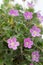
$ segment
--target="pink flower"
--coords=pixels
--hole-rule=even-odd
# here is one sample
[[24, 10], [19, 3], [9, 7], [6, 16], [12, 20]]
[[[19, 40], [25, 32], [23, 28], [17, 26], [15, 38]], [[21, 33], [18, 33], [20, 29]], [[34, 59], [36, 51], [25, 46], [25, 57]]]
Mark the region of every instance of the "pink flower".
[[34, 37], [38, 36], [38, 37], [42, 35], [40, 34], [41, 30], [36, 26], [33, 26], [30, 30], [31, 35]]
[[34, 65], [32, 63], [29, 65]]
[[11, 38], [7, 40], [8, 46], [8, 47], [14, 49], [12, 50], [16, 50], [19, 45], [19, 43], [15, 37], [14, 37], [12, 38]]
[[19, 14], [18, 10], [11, 9], [9, 12], [9, 15], [15, 16], [19, 16]]
[[33, 53], [32, 51], [32, 61], [40, 62], [39, 61], [39, 52], [38, 51], [34, 51]]
[[23, 14], [25, 19], [28, 20], [32, 19], [34, 17], [32, 15], [34, 14], [31, 12], [26, 12]]
[[43, 22], [43, 17], [38, 11], [37, 16], [38, 18], [41, 23]]
[[24, 47], [27, 48], [31, 48], [33, 44], [33, 40], [32, 42], [30, 38], [25, 38], [24, 41]]
[[33, 8], [34, 7], [33, 2], [30, 3], [29, 1], [28, 4], [29, 8]]

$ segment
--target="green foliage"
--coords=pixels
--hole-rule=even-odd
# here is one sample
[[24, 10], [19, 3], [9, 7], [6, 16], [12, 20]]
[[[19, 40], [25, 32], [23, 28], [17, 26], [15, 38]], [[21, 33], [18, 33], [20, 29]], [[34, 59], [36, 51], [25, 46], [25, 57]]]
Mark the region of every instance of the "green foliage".
[[[11, 8], [9, 5], [9, 0], [4, 0], [4, 4], [2, 6], [1, 4], [0, 15], [0, 65], [29, 65], [31, 62], [34, 63], [34, 65], [43, 65], [43, 40], [40, 38], [36, 38], [38, 37], [34, 38], [32, 37], [31, 36], [30, 32], [29, 31], [31, 27], [35, 24], [36, 25], [39, 27], [40, 27], [41, 31], [42, 29], [43, 28], [39, 26], [40, 25], [40, 24], [36, 16], [36, 13], [34, 13], [34, 9], [27, 9], [24, 11], [32, 11], [33, 13], [33, 18], [30, 22], [30, 20], [28, 21], [24, 19], [22, 11], [21, 13], [20, 10], [23, 11], [25, 10], [21, 7], [21, 6], [17, 4], [14, 6], [12, 6], [13, 8], [19, 10], [19, 14], [21, 14], [17, 17], [13, 17], [8, 15], [9, 8], [10, 10]], [[24, 53], [21, 53], [21, 47], [20, 47], [15, 51], [11, 49], [8, 48], [7, 42], [6, 42], [8, 38], [12, 37], [15, 36], [21, 44], [22, 46], [22, 52]], [[29, 38], [30, 36], [33, 41], [34, 41], [34, 45], [32, 49], [27, 49], [26, 47], [26, 50], [23, 46], [23, 42], [24, 38], [27, 38], [28, 36]], [[32, 62], [31, 57], [31, 53], [36, 50], [39, 50], [40, 54], [40, 59], [39, 63], [33, 62]], [[41, 32], [42, 34], [43, 31]]]

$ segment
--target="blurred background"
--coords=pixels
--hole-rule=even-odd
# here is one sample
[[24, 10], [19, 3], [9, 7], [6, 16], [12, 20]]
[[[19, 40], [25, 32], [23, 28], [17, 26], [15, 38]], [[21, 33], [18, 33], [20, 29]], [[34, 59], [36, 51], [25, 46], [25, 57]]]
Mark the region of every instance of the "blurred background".
[[[29, 2], [34, 1], [32, 2], [36, 5], [34, 7], [36, 12], [39, 11], [41, 11], [42, 16], [43, 14], [43, 0], [12, 0], [9, 2], [13, 5], [16, 5], [14, 4], [18, 3], [24, 7], [22, 8], [27, 8], [27, 2]], [[0, 7], [1, 9], [1, 4], [3, 4], [3, 0], [0, 0]]]

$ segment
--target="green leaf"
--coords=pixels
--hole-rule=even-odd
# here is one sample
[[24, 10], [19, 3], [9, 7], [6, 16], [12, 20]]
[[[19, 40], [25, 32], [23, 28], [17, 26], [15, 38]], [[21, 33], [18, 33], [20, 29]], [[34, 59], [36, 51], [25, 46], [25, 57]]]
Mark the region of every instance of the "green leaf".
[[3, 59], [0, 58], [0, 65], [3, 65]]
[[9, 2], [9, 0], [4, 0], [4, 4], [8, 4]]

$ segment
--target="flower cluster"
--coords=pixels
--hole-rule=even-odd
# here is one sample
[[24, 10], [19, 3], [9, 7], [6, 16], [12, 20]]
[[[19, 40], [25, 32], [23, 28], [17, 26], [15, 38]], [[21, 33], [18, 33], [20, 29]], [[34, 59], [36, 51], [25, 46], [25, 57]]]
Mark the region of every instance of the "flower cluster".
[[[34, 46], [35, 43], [34, 42], [32, 39], [32, 38], [39, 37], [41, 36], [41, 32], [40, 28], [35, 25], [33, 25], [29, 30], [29, 31], [31, 35], [31, 37], [27, 36], [29, 37], [25, 38], [24, 38], [23, 42], [24, 40], [23, 46], [24, 44], [24, 48], [29, 49], [33, 48], [31, 47]], [[19, 45], [20, 47], [20, 42], [18, 42], [16, 37], [13, 37], [7, 40], [8, 46], [10, 49], [16, 50]], [[27, 20], [30, 20], [28, 21], [32, 20], [33, 16], [33, 12], [27, 11], [23, 13], [23, 15], [24, 19], [28, 22]], [[37, 51], [32, 52], [32, 61], [35, 62], [33, 61], [38, 62], [39, 62], [39, 58], [40, 54], [39, 56], [39, 51], [35, 50]], [[19, 16], [19, 11], [18, 10], [10, 9], [10, 10], [8, 14], [12, 16]], [[39, 20], [39, 22], [43, 22], [43, 15], [42, 17], [40, 13], [37, 13], [37, 16]], [[33, 8], [34, 4], [33, 6], [33, 3], [28, 3], [29, 8]], [[32, 63], [29, 65], [34, 65]]]
[[27, 21], [28, 20], [32, 19], [33, 15], [32, 17], [33, 13], [31, 12], [26, 12], [24, 13], [24, 17]]
[[34, 6], [33, 2], [30, 3], [29, 1], [28, 4], [29, 8], [33, 8]]
[[40, 62], [39, 61], [39, 51], [36, 51], [32, 52], [32, 61]]
[[19, 14], [18, 10], [11, 9], [8, 14], [14, 16], [19, 16]]
[[41, 12], [37, 12], [37, 16], [39, 20], [40, 23], [43, 23], [43, 16], [39, 13]]
[[8, 47], [14, 49], [12, 50], [16, 50], [19, 45], [19, 43], [15, 37], [14, 37], [12, 38], [11, 38], [7, 40], [8, 46]]
[[38, 37], [42, 35], [40, 34], [41, 30], [36, 26], [33, 26], [30, 30], [31, 35], [34, 37], [38, 36]]
[[27, 48], [31, 48], [33, 44], [33, 40], [32, 42], [30, 38], [25, 38], [24, 41], [24, 47]]

